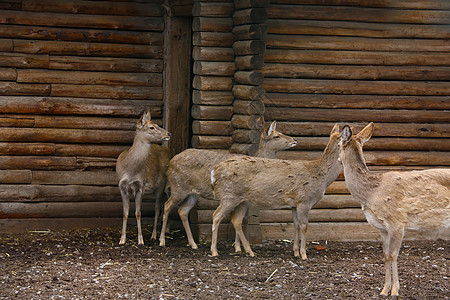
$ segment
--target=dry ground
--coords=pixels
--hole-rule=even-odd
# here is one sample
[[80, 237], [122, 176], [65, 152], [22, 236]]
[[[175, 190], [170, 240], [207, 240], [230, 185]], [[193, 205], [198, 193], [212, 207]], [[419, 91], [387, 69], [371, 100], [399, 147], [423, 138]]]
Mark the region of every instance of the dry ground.
[[[320, 246], [327, 248], [319, 250], [318, 244], [308, 243], [307, 252], [310, 259], [305, 262], [292, 256], [292, 244], [288, 241], [270, 241], [253, 248], [256, 254], [254, 258], [242, 254], [234, 255], [231, 242], [219, 242], [220, 257], [214, 258], [209, 256], [209, 243], [200, 243], [200, 249], [194, 251], [186, 246], [186, 239], [179, 230], [163, 249], [155, 242], [150, 240], [151, 227], [145, 229], [146, 246], [136, 246], [135, 228], [130, 228], [127, 245], [118, 246], [120, 235], [119, 229], [80, 230], [67, 232], [37, 231], [24, 234], [0, 234], [0, 299], [218, 299], [385, 299], [379, 295], [384, 279], [383, 257], [380, 242], [321, 242]], [[440, 240], [435, 242], [404, 242], [401, 249], [399, 268], [401, 288], [399, 299], [449, 299], [449, 242]]]

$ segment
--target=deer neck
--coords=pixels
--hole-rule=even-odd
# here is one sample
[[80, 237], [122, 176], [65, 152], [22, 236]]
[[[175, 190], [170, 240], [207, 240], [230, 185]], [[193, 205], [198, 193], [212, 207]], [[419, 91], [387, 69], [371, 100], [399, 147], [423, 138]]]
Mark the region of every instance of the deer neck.
[[130, 148], [128, 152], [128, 156], [127, 163], [132, 166], [136, 168], [142, 168], [142, 167], [148, 156], [151, 146], [151, 144], [147, 141], [143, 140], [139, 135], [140, 134], [136, 134], [133, 144]]
[[273, 150], [268, 148], [269, 147], [265, 147], [265, 145], [264, 141], [261, 141], [255, 154], [255, 157], [260, 157], [274, 159], [276, 158], [276, 151]]
[[336, 149], [331, 149], [327, 144], [327, 146], [318, 162], [318, 167], [323, 174], [324, 172], [325, 181], [328, 187], [333, 181], [335, 181], [339, 174], [342, 168], [342, 164], [339, 160], [339, 151]]

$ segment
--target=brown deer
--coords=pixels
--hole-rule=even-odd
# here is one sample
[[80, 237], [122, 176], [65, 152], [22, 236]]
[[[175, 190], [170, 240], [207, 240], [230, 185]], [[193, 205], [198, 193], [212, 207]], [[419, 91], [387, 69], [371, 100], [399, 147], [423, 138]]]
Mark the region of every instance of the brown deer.
[[[211, 248], [212, 256], [218, 256], [217, 246], [218, 228], [224, 217], [234, 211], [231, 217], [231, 221], [246, 251], [250, 256], [254, 256], [249, 243], [245, 237], [241, 228], [244, 207], [246, 202], [252, 203], [260, 207], [273, 209], [292, 208], [295, 233], [293, 248], [296, 258], [301, 255], [302, 259], [307, 259], [305, 234], [307, 228], [309, 211], [323, 196], [327, 187], [336, 179], [342, 167], [339, 158], [339, 147], [340, 135], [337, 123], [332, 129], [329, 141], [320, 159], [310, 161], [300, 160], [290, 161], [286, 160], [242, 157], [234, 157], [218, 165], [211, 174], [211, 179], [215, 196], [220, 200], [220, 204], [213, 214], [212, 239]], [[299, 237], [301, 237], [301, 245], [299, 254]]]
[[396, 171], [380, 172], [371, 172], [366, 165], [362, 150], [363, 144], [371, 138], [375, 126], [371, 122], [355, 136], [349, 126], [344, 127], [341, 134], [341, 152], [340, 156], [343, 163], [346, 184], [353, 197], [361, 203], [362, 209], [369, 223], [380, 231], [385, 259], [385, 282], [381, 295], [387, 296], [390, 291], [392, 296], [397, 296], [399, 291], [397, 260], [405, 229], [430, 232], [436, 235], [445, 234], [448, 240], [448, 230], [450, 226], [450, 169], [435, 169], [400, 172]]
[[[210, 181], [210, 175], [213, 168], [221, 162], [237, 155], [228, 153], [220, 153], [215, 151], [195, 149], [188, 149], [177, 155], [170, 161], [167, 173], [168, 183], [171, 189], [170, 196], [165, 205], [160, 240], [160, 246], [165, 246], [165, 232], [169, 214], [175, 206], [179, 206], [178, 212], [183, 224], [190, 245], [192, 249], [197, 249], [198, 247], [194, 240], [189, 224], [188, 217], [190, 211], [197, 202], [200, 196], [209, 199], [213, 199], [213, 193]], [[258, 150], [256, 155], [274, 158], [277, 151], [287, 149], [296, 145], [297, 141], [293, 138], [285, 135], [275, 130], [276, 126], [276, 121], [274, 121], [262, 132]]]
[[170, 133], [153, 122], [151, 120], [150, 112], [145, 112], [137, 123], [136, 131], [133, 144], [129, 149], [124, 151], [119, 155], [116, 166], [116, 173], [122, 198], [123, 206], [123, 217], [122, 234], [119, 244], [124, 244], [126, 240], [126, 230], [129, 211], [129, 202], [132, 197], [135, 201], [135, 213], [137, 221], [138, 231], [138, 244], [144, 244], [141, 226], [141, 207], [144, 188], [155, 193], [156, 198], [155, 203], [155, 224], [153, 231], [152, 238], [156, 239], [156, 230], [157, 220], [161, 205], [161, 198], [165, 188], [166, 182], [166, 178], [165, 174], [170, 157], [170, 149], [157, 145], [151, 143], [161, 142], [170, 139]]

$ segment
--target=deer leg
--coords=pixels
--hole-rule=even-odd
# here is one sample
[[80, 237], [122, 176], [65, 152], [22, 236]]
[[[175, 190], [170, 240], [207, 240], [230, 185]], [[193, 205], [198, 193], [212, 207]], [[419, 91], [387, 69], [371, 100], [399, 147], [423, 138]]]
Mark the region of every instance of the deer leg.
[[242, 202], [244, 203], [239, 204], [233, 212], [231, 217], [231, 221], [233, 225], [236, 232], [235, 241], [235, 250], [236, 252], [240, 252], [241, 250], [240, 246], [239, 239], [241, 240], [245, 250], [249, 255], [253, 257], [255, 255], [254, 254], [248, 241], [242, 229], [242, 226], [243, 220], [248, 210], [248, 205], [246, 202]]
[[144, 242], [142, 233], [141, 220], [141, 209], [143, 192], [144, 185], [140, 182], [136, 182], [134, 185], [133, 189], [135, 198], [135, 214], [137, 222], [138, 232], [138, 244], [143, 246]]
[[129, 197], [128, 186], [127, 182], [124, 181], [120, 182], [119, 187], [121, 193], [123, 208], [123, 218], [122, 231], [121, 238], [119, 244], [121, 245], [125, 244], [126, 238], [126, 230], [129, 211], [129, 201], [130, 201]]
[[390, 241], [389, 237], [388, 232], [384, 230], [380, 230], [380, 232], [383, 244], [383, 249], [385, 264], [385, 281], [383, 289], [380, 295], [387, 296], [388, 296], [391, 289], [392, 284], [391, 271], [392, 270], [389, 252], [390, 246]]
[[398, 256], [400, 249], [404, 233], [404, 229], [403, 227], [399, 229], [394, 231], [390, 236], [390, 243], [389, 256], [392, 263], [392, 283], [391, 296], [398, 296], [399, 294], [399, 286], [398, 267], [397, 263], [398, 259]]
[[293, 207], [292, 211], [294, 227], [294, 235], [293, 248], [295, 258], [300, 256], [299, 249], [299, 239], [300, 225], [297, 214], [295, 207], [294, 209]]
[[212, 234], [211, 247], [211, 255], [214, 256], [218, 256], [217, 245], [218, 233], [218, 229], [220, 224], [224, 217], [232, 211], [237, 205], [235, 205], [232, 201], [228, 201], [226, 202], [222, 200], [221, 201], [217, 209], [214, 211], [213, 216]]
[[198, 196], [196, 195], [191, 195], [187, 197], [187, 198], [179, 208], [178, 213], [181, 219], [188, 239], [189, 245], [190, 245], [192, 249], [198, 249], [198, 247], [194, 240], [190, 227], [189, 222], [189, 214], [190, 210], [194, 207], [198, 200]]
[[168, 219], [171, 212], [174, 206], [178, 205], [179, 203], [183, 201], [184, 198], [182, 198], [177, 195], [172, 190], [172, 192], [169, 198], [165, 203], [164, 206], [164, 210], [163, 219], [160, 237], [160, 246], [164, 247], [165, 245], [165, 237]]
[[163, 194], [163, 190], [157, 190], [155, 194], [155, 208], [154, 225], [153, 227], [151, 239], [154, 240], [158, 239], [157, 238], [157, 234], [158, 220], [161, 213], [161, 206]]
[[309, 207], [300, 206], [302, 207], [296, 207], [296, 211], [298, 219], [300, 232], [300, 252], [302, 260], [306, 260], [307, 259], [306, 250], [306, 234], [308, 223], [308, 221]]

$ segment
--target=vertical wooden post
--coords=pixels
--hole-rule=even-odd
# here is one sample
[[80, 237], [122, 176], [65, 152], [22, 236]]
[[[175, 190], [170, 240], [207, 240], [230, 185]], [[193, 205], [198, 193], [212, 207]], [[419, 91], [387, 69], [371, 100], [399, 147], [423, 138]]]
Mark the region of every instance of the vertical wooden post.
[[189, 147], [190, 133], [190, 127], [191, 85], [191, 57], [192, 49], [191, 47], [192, 33], [191, 29], [192, 17], [178, 17], [172, 15], [170, 8], [166, 7], [168, 12], [165, 17], [165, 26], [164, 39], [165, 51], [164, 60], [165, 64], [164, 69], [164, 126], [168, 131], [172, 133], [172, 137], [168, 144], [173, 156]]

